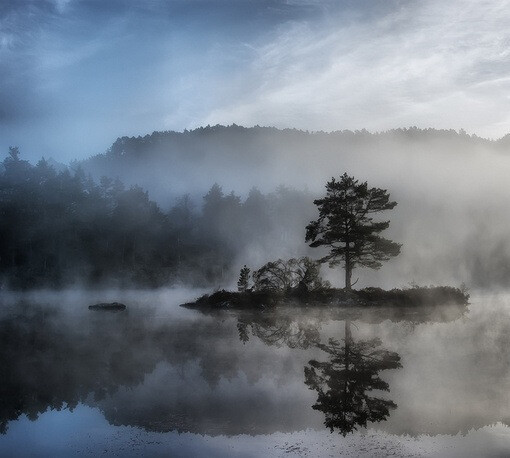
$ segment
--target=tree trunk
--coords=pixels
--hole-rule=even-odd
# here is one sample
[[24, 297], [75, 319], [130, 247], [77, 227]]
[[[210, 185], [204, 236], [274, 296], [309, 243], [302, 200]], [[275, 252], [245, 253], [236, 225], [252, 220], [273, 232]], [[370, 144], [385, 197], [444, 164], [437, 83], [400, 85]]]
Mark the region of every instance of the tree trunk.
[[352, 268], [350, 256], [350, 248], [349, 243], [347, 243], [345, 249], [345, 289], [347, 290], [351, 290], [351, 286]]

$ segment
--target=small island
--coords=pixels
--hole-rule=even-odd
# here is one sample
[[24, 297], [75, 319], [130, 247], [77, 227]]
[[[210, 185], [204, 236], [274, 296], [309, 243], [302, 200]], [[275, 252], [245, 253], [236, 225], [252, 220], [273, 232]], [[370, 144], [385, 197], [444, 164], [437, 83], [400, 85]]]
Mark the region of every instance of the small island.
[[248, 289], [244, 291], [234, 291], [220, 290], [202, 296], [193, 302], [182, 304], [183, 307], [203, 309], [258, 309], [262, 310], [282, 306], [308, 307], [333, 306], [342, 307], [349, 306], [414, 307], [451, 305], [467, 306], [469, 299], [469, 295], [465, 289], [448, 286], [430, 286], [422, 287], [414, 286], [409, 288], [385, 290], [378, 288], [370, 287], [358, 290], [326, 287], [312, 290], [308, 290], [301, 285], [283, 290], [258, 290]]
[[[372, 215], [395, 207], [398, 203], [391, 201], [388, 191], [378, 188], [369, 188], [366, 181], [362, 183], [344, 173], [337, 181], [334, 177], [326, 185], [326, 196], [313, 202], [319, 209], [319, 218], [306, 226], [306, 241], [310, 243], [310, 247], [325, 247], [330, 250], [321, 258], [315, 261], [307, 257], [295, 258], [269, 262], [251, 274], [251, 269], [245, 265], [240, 271], [237, 291], [221, 290], [198, 298], [195, 302], [182, 304], [187, 307], [220, 309], [229, 308], [243, 309], [247, 308], [260, 309], [282, 305], [307, 306], [372, 306], [376, 305], [402, 307], [425, 306], [437, 306], [449, 304], [467, 305], [469, 298], [466, 287], [434, 286], [387, 290], [371, 287], [358, 290], [353, 290], [352, 274], [355, 267], [378, 269], [387, 261], [400, 253], [401, 245], [383, 237], [379, 234], [389, 227], [389, 221], [374, 221]], [[345, 288], [333, 288], [328, 281], [321, 279], [320, 268], [326, 262], [331, 267], [342, 266], [345, 274]]]

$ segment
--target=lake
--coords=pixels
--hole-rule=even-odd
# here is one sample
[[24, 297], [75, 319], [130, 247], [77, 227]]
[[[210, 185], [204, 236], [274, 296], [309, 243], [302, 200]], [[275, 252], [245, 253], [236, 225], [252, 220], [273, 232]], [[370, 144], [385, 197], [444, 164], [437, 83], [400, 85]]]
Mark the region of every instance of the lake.
[[[208, 457], [325, 456], [510, 456], [510, 294], [473, 293], [468, 307], [452, 306], [419, 309], [303, 307], [248, 312], [231, 310], [206, 313], [178, 306], [197, 297], [202, 291], [167, 289], [151, 291], [40, 291], [22, 294], [3, 293], [0, 299], [0, 456], [204, 456]], [[109, 301], [125, 302], [128, 310], [115, 312], [89, 310], [87, 305]]]

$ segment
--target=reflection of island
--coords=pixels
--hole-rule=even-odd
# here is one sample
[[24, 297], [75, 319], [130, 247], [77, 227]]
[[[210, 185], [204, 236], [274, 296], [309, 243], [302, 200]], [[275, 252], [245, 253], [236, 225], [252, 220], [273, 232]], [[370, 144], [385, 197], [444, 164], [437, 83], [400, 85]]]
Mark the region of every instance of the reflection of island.
[[400, 363], [400, 357], [397, 353], [383, 349], [379, 339], [355, 342], [352, 337], [350, 321], [345, 321], [345, 336], [343, 345], [334, 339], [329, 339], [329, 344], [318, 344], [319, 348], [329, 354], [329, 360], [325, 362], [311, 360], [305, 370], [306, 385], [318, 392], [317, 401], [313, 408], [324, 413], [325, 417], [325, 425], [332, 431], [336, 429], [344, 436], [358, 427], [366, 427], [368, 422], [379, 422], [387, 419], [390, 410], [397, 407], [393, 401], [369, 395], [373, 390], [389, 391], [389, 385], [379, 377], [379, 372], [386, 369], [394, 369], [402, 367]]
[[[508, 417], [508, 412], [501, 400], [508, 389], [508, 369], [500, 355], [508, 345], [508, 324], [501, 320], [496, 348], [482, 345], [487, 337], [485, 330], [466, 335], [458, 322], [438, 326], [398, 324], [405, 317], [416, 323], [435, 321], [438, 315], [432, 310], [419, 317], [417, 308], [412, 312], [392, 310], [388, 316], [382, 307], [372, 314], [369, 309], [352, 307], [347, 310], [322, 308], [280, 309], [261, 312], [222, 311], [208, 314], [154, 309], [145, 304], [141, 307], [129, 307], [129, 313], [107, 314], [84, 310], [82, 314], [64, 307], [49, 314], [48, 308], [20, 307], [0, 318], [0, 414], [0, 427], [4, 433], [9, 423], [24, 414], [33, 419], [46, 410], [72, 408], [80, 403], [100, 409], [110, 424], [136, 426], [151, 431], [174, 431], [216, 435], [267, 434], [277, 431], [287, 432], [322, 427], [324, 413], [335, 430], [340, 407], [353, 427], [386, 418], [392, 407], [391, 401], [378, 402], [373, 398], [385, 398], [374, 390], [385, 389], [378, 372], [398, 364], [398, 359], [385, 359], [386, 352], [373, 340], [354, 341], [347, 328], [347, 342], [327, 342], [339, 322], [365, 323], [361, 332], [379, 332], [379, 326], [404, 331], [409, 342], [423, 338], [413, 353], [394, 347], [406, 360], [404, 370], [390, 375], [392, 397], [400, 406], [382, 426], [390, 432], [405, 432], [411, 434], [452, 432], [485, 425]], [[456, 398], [465, 409], [452, 418], [448, 428], [437, 419], [446, 414], [437, 402], [428, 410], [430, 402], [421, 400], [424, 387], [413, 376], [431, 354], [425, 348], [435, 348], [427, 335], [433, 331], [435, 345], [443, 348], [445, 335], [450, 329], [457, 330], [456, 346], [469, 345], [474, 336], [482, 336], [467, 357], [459, 358], [454, 372], [448, 365], [456, 353], [444, 353], [444, 367], [430, 375], [438, 385], [437, 397], [445, 393], [452, 399], [447, 387], [465, 387]], [[492, 381], [492, 396], [480, 400], [476, 396], [488, 378]], [[303, 382], [303, 368], [308, 367], [308, 385], [323, 397], [316, 402], [322, 409], [309, 409], [317, 396]], [[462, 376], [474, 363], [490, 372], [489, 378], [480, 369], [474, 378]], [[440, 316], [439, 321], [449, 321], [457, 312]], [[349, 390], [342, 399], [341, 382], [348, 385]], [[346, 351], [348, 355], [348, 374], [344, 368]], [[476, 412], [471, 399], [479, 400]], [[312, 358], [320, 362], [307, 364]]]
[[[414, 325], [431, 322], [450, 322], [463, 317], [467, 310], [465, 305], [453, 304], [439, 308], [432, 306], [406, 307], [369, 306], [357, 307], [313, 307], [307, 308], [279, 307], [262, 311], [233, 311], [234, 315], [237, 319], [237, 326], [240, 340], [244, 343], [248, 342], [252, 334], [267, 345], [279, 347], [283, 346], [306, 349], [320, 342], [320, 333], [322, 326], [331, 322], [354, 321], [375, 324], [388, 320], [395, 322], [404, 322]], [[202, 311], [204, 315], [212, 316], [218, 318], [222, 311]]]
[[320, 328], [323, 321], [319, 318], [315, 318], [305, 317], [302, 319], [294, 313], [262, 313], [257, 313], [239, 314], [237, 327], [239, 334], [239, 339], [244, 343], [248, 342], [250, 337], [249, 331], [267, 345], [280, 347], [287, 346], [290, 348], [299, 348], [306, 349], [320, 341]]
[[324, 316], [315, 315], [314, 319], [294, 317], [288, 314], [275, 312], [271, 313], [246, 314], [239, 316], [237, 325], [241, 342], [249, 342], [249, 331], [267, 345], [279, 347], [285, 345], [291, 348], [299, 348], [306, 349], [314, 345], [330, 355], [329, 361], [323, 362], [311, 360], [305, 370], [305, 380], [308, 387], [318, 392], [318, 399], [313, 408], [324, 413], [326, 426], [332, 430], [337, 429], [344, 435], [360, 427], [366, 427], [368, 422], [379, 422], [388, 419], [390, 410], [397, 407], [393, 401], [368, 395], [374, 390], [389, 391], [389, 385], [378, 376], [381, 370], [401, 368], [400, 356], [381, 347], [381, 340], [375, 339], [354, 342], [352, 336], [350, 319], [345, 319], [345, 336], [343, 346], [336, 339], [330, 339], [328, 344], [320, 343], [320, 328], [327, 321]]

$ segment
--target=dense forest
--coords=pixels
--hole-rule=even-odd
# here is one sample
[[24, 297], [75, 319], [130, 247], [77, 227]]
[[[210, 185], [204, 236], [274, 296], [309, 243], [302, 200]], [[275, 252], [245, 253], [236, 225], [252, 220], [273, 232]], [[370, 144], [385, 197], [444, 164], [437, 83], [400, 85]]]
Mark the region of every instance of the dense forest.
[[59, 287], [77, 282], [87, 285], [112, 283], [121, 286], [155, 286], [179, 283], [194, 285], [209, 285], [229, 280], [239, 252], [249, 246], [271, 240], [277, 244], [287, 239], [288, 227], [304, 227], [295, 208], [310, 199], [306, 193], [282, 187], [267, 195], [253, 188], [244, 200], [232, 192], [226, 195], [218, 184], [214, 184], [203, 198], [201, 208], [197, 208], [188, 195], [181, 196], [167, 213], [149, 198], [149, 193], [138, 186], [126, 188], [120, 180], [104, 176], [97, 183], [79, 167], [57, 171], [43, 158], [34, 166], [21, 158], [18, 148], [13, 147], [4, 161], [0, 176], [0, 272], [4, 287], [19, 288], [46, 286]]
[[[275, 259], [325, 256], [305, 244], [305, 226], [318, 216], [312, 201], [322, 195], [326, 181], [345, 172], [389, 191], [398, 203], [388, 237], [403, 244], [401, 256], [378, 273], [364, 272], [358, 286], [404, 287], [410, 283], [459, 285], [463, 282], [473, 287], [506, 286], [510, 283], [510, 244], [506, 229], [510, 223], [507, 207], [507, 177], [510, 172], [509, 135], [494, 141], [460, 131], [410, 128], [377, 133], [359, 131], [317, 132], [234, 126], [209, 126], [182, 132], [157, 132], [141, 137], [121, 137], [104, 153], [65, 165], [51, 159], [27, 162], [23, 156], [38, 157], [13, 148], [0, 163], [0, 282], [6, 287], [63, 286], [71, 283], [155, 286], [178, 283], [208, 286], [233, 286], [243, 264], [255, 269]], [[323, 272], [333, 284], [340, 280], [336, 274]], [[497, 166], [486, 166], [489, 159]]]

